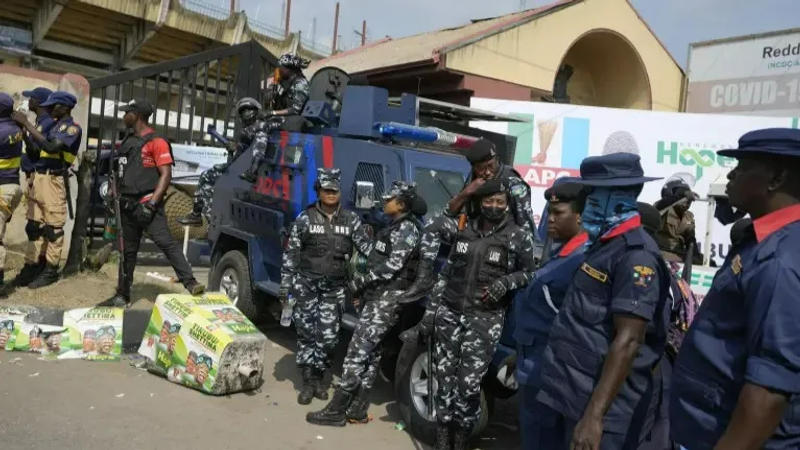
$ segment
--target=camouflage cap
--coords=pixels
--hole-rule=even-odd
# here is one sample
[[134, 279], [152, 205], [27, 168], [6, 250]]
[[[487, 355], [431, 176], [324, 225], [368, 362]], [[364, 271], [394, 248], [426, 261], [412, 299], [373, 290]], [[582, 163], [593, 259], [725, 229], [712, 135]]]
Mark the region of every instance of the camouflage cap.
[[393, 181], [390, 189], [383, 195], [383, 199], [387, 201], [392, 199], [398, 197], [410, 204], [417, 196], [415, 188], [415, 184], [402, 181]]
[[337, 168], [330, 169], [318, 168], [317, 171], [317, 180], [319, 188], [322, 189], [339, 191], [341, 182], [341, 170]]

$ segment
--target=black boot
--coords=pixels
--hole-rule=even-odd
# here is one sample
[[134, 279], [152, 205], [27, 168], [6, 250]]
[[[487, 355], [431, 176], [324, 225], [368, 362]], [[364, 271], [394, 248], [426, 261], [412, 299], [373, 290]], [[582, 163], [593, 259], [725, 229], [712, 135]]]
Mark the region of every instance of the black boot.
[[352, 401], [346, 412], [347, 421], [351, 423], [369, 423], [368, 410], [369, 406], [368, 391], [362, 387]]
[[468, 443], [471, 432], [471, 430], [466, 429], [456, 424], [453, 424], [453, 438], [453, 450], [468, 450]]
[[183, 225], [190, 226], [201, 226], [203, 223], [203, 219], [201, 213], [194, 210], [185, 216], [177, 219], [177, 222]]
[[97, 306], [110, 307], [123, 307], [125, 308], [130, 307], [131, 303], [129, 297], [119, 293], [115, 293], [112, 297], [97, 305]]
[[40, 264], [25, 264], [24, 266], [11, 283], [13, 286], [20, 287], [26, 286], [32, 282], [36, 278], [40, 271]]
[[307, 422], [318, 425], [335, 426], [344, 426], [346, 423], [346, 412], [353, 398], [353, 393], [345, 390], [340, 387], [335, 390], [332, 400], [321, 410], [316, 412], [309, 412], [306, 417]]
[[302, 375], [303, 383], [297, 398], [298, 403], [302, 405], [310, 404], [315, 392], [315, 386], [312, 380], [312, 369], [308, 367], [302, 367]]
[[260, 158], [254, 157], [249, 168], [244, 172], [239, 175], [240, 179], [244, 180], [250, 183], [256, 183], [258, 176], [258, 169], [260, 165]]
[[312, 375], [312, 381], [314, 388], [314, 397], [320, 400], [328, 400], [329, 398], [327, 387], [324, 381], [324, 371], [315, 369]]
[[205, 292], [205, 286], [194, 279], [193, 279], [188, 282], [185, 285], [186, 290], [192, 295], [199, 295]]
[[58, 269], [58, 265], [52, 265], [48, 264], [42, 272], [29, 284], [28, 283], [28, 288], [32, 289], [36, 289], [42, 287], [47, 286], [56, 282], [59, 278]]
[[439, 422], [437, 425], [436, 438], [434, 450], [451, 450], [451, 441], [450, 424], [443, 423]]
[[433, 287], [436, 281], [436, 274], [434, 273], [433, 262], [425, 260], [420, 260], [417, 270], [416, 278], [412, 285], [406, 291], [400, 299], [400, 303], [408, 303], [413, 302], [427, 295]]

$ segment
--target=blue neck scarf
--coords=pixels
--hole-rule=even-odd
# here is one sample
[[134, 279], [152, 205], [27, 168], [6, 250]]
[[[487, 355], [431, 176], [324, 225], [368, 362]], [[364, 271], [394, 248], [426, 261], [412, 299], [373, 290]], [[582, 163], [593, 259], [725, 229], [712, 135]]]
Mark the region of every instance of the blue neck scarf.
[[641, 185], [636, 186], [614, 187], [595, 187], [587, 197], [586, 204], [581, 217], [583, 229], [589, 234], [589, 242], [593, 243], [617, 226], [638, 214], [637, 198], [641, 191]]

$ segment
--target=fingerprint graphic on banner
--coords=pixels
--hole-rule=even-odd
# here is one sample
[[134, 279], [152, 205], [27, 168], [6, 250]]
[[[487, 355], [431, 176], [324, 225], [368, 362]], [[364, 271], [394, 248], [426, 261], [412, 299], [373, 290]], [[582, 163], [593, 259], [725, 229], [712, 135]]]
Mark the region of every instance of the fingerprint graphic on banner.
[[561, 160], [561, 167], [575, 169], [579, 168], [582, 160], [588, 156], [589, 144], [589, 119], [565, 117], [563, 121], [562, 149]]

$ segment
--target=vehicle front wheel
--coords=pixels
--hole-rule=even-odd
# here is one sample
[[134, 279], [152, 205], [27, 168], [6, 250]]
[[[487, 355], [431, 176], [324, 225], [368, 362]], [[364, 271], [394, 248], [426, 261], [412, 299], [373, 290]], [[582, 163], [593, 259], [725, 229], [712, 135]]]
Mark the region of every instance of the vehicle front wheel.
[[222, 255], [213, 266], [209, 278], [209, 290], [224, 292], [236, 307], [253, 322], [257, 322], [262, 311], [253, 294], [247, 256], [241, 250], [231, 250]]
[[[427, 346], [421, 341], [411, 340], [405, 342], [398, 357], [395, 378], [395, 394], [405, 422], [408, 426], [409, 432], [416, 438], [427, 443], [434, 443], [436, 430], [436, 413], [435, 408], [430, 415], [428, 409], [429, 383], [428, 378], [434, 375], [429, 373], [428, 362], [429, 355]], [[488, 397], [481, 390], [481, 416], [473, 432], [473, 436], [480, 434], [487, 426], [490, 414]], [[434, 393], [438, 388], [438, 383], [434, 376], [432, 383]]]

